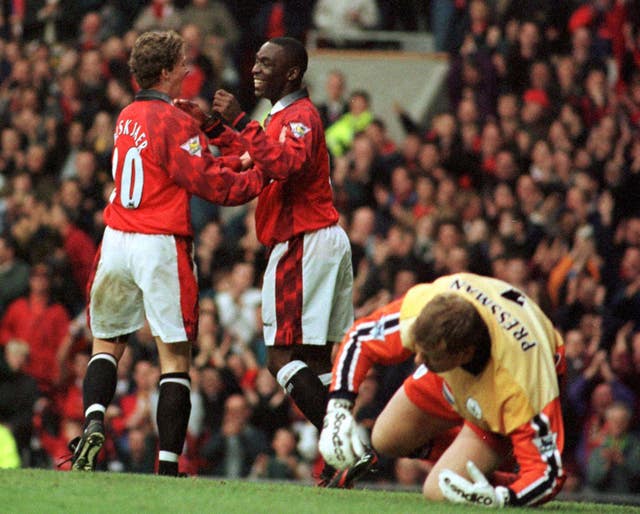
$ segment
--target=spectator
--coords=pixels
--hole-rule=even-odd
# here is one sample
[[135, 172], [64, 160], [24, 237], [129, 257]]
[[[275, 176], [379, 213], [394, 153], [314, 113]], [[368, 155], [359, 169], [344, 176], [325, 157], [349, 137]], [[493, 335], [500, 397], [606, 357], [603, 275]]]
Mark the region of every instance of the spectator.
[[225, 52], [238, 42], [240, 35], [240, 31], [236, 20], [224, 1], [212, 0], [191, 0], [188, 4], [182, 11], [181, 15], [183, 26], [192, 23], [197, 25], [202, 33], [204, 38], [208, 45], [212, 44], [221, 50]]
[[259, 289], [253, 287], [255, 276], [255, 268], [251, 263], [239, 262], [234, 264], [225, 285], [216, 295], [216, 303], [221, 325], [234, 339], [234, 344], [240, 349], [245, 347], [253, 340], [259, 329], [256, 317], [256, 307], [261, 303], [261, 297]]
[[137, 429], [133, 429], [128, 432], [126, 446], [128, 450], [121, 458], [123, 463], [123, 471], [130, 473], [153, 473], [155, 464], [155, 448], [156, 440], [153, 434], [147, 431]]
[[51, 301], [51, 271], [47, 264], [41, 263], [34, 265], [31, 269], [29, 280], [29, 291], [28, 296], [15, 300], [8, 307], [0, 322], [0, 344], [5, 345], [12, 339], [20, 339], [28, 344], [30, 357], [25, 371], [37, 380], [40, 391], [46, 395], [52, 394], [59, 377], [59, 370], [55, 354], [68, 334], [70, 319], [69, 315], [62, 305]]
[[19, 468], [21, 464], [20, 456], [16, 442], [12, 433], [8, 427], [0, 423], [0, 468], [3, 469]]
[[348, 36], [350, 32], [375, 28], [379, 22], [379, 9], [377, 3], [373, 0], [318, 0], [314, 7], [312, 18], [316, 28], [338, 37]]
[[135, 383], [134, 392], [121, 397], [117, 405], [111, 406], [107, 414], [110, 419], [110, 426], [114, 435], [116, 447], [118, 451], [126, 453], [128, 434], [130, 430], [137, 429], [141, 430], [145, 433], [151, 432], [153, 425], [153, 410], [152, 397], [158, 386], [158, 370], [151, 362], [140, 360], [134, 364], [133, 373], [133, 379]]
[[544, 47], [544, 38], [541, 37], [539, 26], [533, 21], [523, 21], [519, 26], [517, 33], [517, 40], [513, 46], [509, 48], [506, 57], [506, 69], [507, 71], [506, 82], [510, 90], [518, 94], [522, 94], [529, 83], [530, 66], [537, 60], [546, 57], [546, 51]]
[[567, 393], [573, 408], [582, 418], [581, 429], [582, 430], [576, 456], [580, 467], [585, 470], [590, 455], [593, 449], [601, 443], [604, 437], [604, 430], [605, 422], [604, 413], [607, 407], [615, 401], [621, 401], [633, 406], [635, 400], [633, 392], [622, 383], [613, 373], [607, 360], [607, 356], [605, 350], [599, 350], [593, 356], [589, 364], [584, 369], [582, 373], [569, 387]]
[[278, 428], [274, 434], [271, 445], [272, 449], [272, 453], [259, 455], [256, 459], [250, 475], [259, 478], [275, 480], [307, 480], [311, 478], [310, 468], [302, 460], [296, 453], [296, 436], [290, 428]]
[[441, 52], [455, 53], [459, 48], [462, 43], [464, 35], [464, 31], [466, 0], [457, 2], [454, 0], [433, 0], [430, 4], [430, 27], [435, 39], [435, 50]]
[[364, 130], [373, 120], [373, 116], [370, 110], [370, 98], [368, 93], [363, 90], [358, 90], [351, 93], [349, 97], [349, 110], [331, 125], [326, 131], [327, 145], [331, 153], [335, 158], [345, 154], [351, 147], [353, 143], [355, 135], [359, 132]]
[[448, 92], [451, 109], [456, 111], [463, 98], [472, 98], [478, 107], [480, 121], [495, 114], [496, 107], [497, 75], [489, 54], [484, 51], [477, 51], [467, 50], [464, 45], [460, 53], [455, 56], [448, 73]]
[[257, 375], [255, 385], [255, 389], [248, 389], [245, 394], [252, 411], [251, 423], [265, 434], [269, 440], [273, 440], [276, 430], [287, 427], [290, 422], [290, 404], [284, 392], [275, 379], [266, 368], [262, 368]]
[[323, 125], [326, 129], [348, 111], [348, 104], [344, 97], [346, 82], [344, 75], [340, 70], [335, 69], [330, 71], [327, 75], [325, 82], [325, 98], [323, 102], [317, 105], [322, 121]]
[[17, 254], [18, 247], [16, 241], [8, 234], [0, 234], [0, 318], [10, 303], [28, 292], [29, 284], [29, 266]]
[[225, 402], [223, 418], [220, 430], [214, 433], [203, 444], [201, 455], [206, 460], [205, 469], [201, 470], [203, 474], [229, 478], [240, 478], [248, 476], [257, 457], [267, 451], [267, 442], [264, 434], [249, 423], [251, 410], [244, 396], [240, 394], [231, 395]]
[[29, 348], [28, 344], [17, 339], [12, 339], [4, 347], [4, 351], [0, 359], [0, 423], [11, 432], [17, 446], [17, 452], [25, 466], [31, 465], [30, 453], [31, 439], [33, 433], [33, 412], [39, 393], [35, 379], [25, 372], [26, 365], [29, 358]]
[[141, 10], [134, 20], [133, 27], [138, 33], [154, 30], [178, 30], [182, 24], [181, 12], [174, 6], [173, 0], [152, 0], [149, 4]]
[[209, 58], [204, 52], [204, 41], [201, 29], [198, 25], [192, 23], [190, 24], [184, 24], [181, 29], [181, 34], [185, 41], [186, 54], [189, 73], [183, 82], [180, 94], [181, 98], [193, 99], [197, 97], [204, 98], [211, 98], [216, 90], [218, 79], [218, 72]]
[[589, 457], [587, 468], [587, 486], [597, 491], [621, 494], [633, 494], [640, 492], [640, 486], [638, 482], [640, 478], [640, 439], [630, 431], [632, 412], [629, 406], [623, 403], [612, 403], [605, 411], [605, 434], [603, 442], [593, 449]]
[[51, 208], [50, 213], [50, 224], [60, 235], [63, 241], [63, 247], [72, 270], [73, 278], [78, 289], [83, 292], [83, 300], [82, 304], [78, 306], [77, 313], [83, 308], [87, 299], [84, 293], [87, 288], [96, 251], [96, 248], [90, 236], [86, 233], [77, 227], [75, 220], [75, 214], [56, 202]]
[[203, 424], [205, 431], [208, 435], [215, 433], [221, 428], [225, 401], [231, 396], [235, 394], [241, 394], [241, 390], [234, 378], [225, 376], [218, 368], [211, 366], [205, 366], [200, 371], [200, 393], [202, 400], [204, 413], [205, 413]]

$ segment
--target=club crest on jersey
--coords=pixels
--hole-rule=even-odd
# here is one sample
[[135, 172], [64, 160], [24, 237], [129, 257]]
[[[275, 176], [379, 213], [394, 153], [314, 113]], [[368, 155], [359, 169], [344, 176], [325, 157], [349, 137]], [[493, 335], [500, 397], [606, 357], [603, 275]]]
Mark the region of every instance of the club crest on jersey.
[[482, 419], [482, 410], [477, 400], [473, 398], [469, 397], [467, 400], [466, 405], [467, 410], [470, 412], [472, 416], [479, 420]]
[[296, 122], [292, 122], [289, 124], [292, 132], [295, 137], [300, 138], [307, 134], [307, 133], [311, 131], [311, 129], [303, 124], [304, 123]]
[[196, 135], [180, 146], [180, 148], [188, 152], [192, 156], [196, 156], [201, 157], [202, 153], [202, 148], [200, 144], [199, 137]]

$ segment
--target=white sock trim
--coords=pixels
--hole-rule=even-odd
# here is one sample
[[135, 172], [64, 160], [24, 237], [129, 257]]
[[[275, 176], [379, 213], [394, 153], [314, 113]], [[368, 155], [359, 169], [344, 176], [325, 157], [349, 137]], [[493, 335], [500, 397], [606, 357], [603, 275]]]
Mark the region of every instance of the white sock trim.
[[171, 382], [180, 384], [184, 386], [190, 391], [191, 391], [191, 385], [190, 380], [182, 378], [174, 378], [170, 377], [168, 378], [164, 378], [159, 381], [159, 386], [161, 386], [165, 383], [167, 383]]
[[282, 388], [286, 390], [286, 386], [294, 375], [307, 366], [303, 361], [295, 360], [290, 362], [285, 365], [278, 371], [276, 379]]
[[179, 455], [173, 452], [165, 451], [160, 449], [159, 454], [159, 460], [162, 461], [169, 462], [173, 462], [177, 463], [179, 459]]
[[99, 353], [92, 356], [88, 364], [88, 367], [94, 360], [103, 359], [107, 360], [110, 362], [115, 366], [116, 366], [116, 368], [118, 363], [116, 359], [113, 355], [106, 353]]
[[103, 405], [95, 403], [95, 404], [90, 405], [85, 411], [85, 417], [87, 417], [90, 413], [95, 412], [100, 412], [104, 414], [107, 408]]
[[331, 384], [332, 378], [332, 372], [322, 374], [318, 375], [318, 377], [322, 383], [323, 385], [327, 386]]

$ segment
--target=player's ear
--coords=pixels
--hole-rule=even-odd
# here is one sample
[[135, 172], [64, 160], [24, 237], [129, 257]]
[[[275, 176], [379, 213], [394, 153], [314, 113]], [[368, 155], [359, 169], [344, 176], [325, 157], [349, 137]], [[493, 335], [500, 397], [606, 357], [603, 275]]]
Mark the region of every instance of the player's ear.
[[292, 66], [294, 67], [289, 68], [287, 75], [287, 80], [293, 82], [299, 80], [301, 77], [301, 71], [300, 67], [296, 66]]
[[169, 78], [171, 72], [172, 71], [165, 68], [162, 68], [160, 75], [160, 81], [167, 81]]

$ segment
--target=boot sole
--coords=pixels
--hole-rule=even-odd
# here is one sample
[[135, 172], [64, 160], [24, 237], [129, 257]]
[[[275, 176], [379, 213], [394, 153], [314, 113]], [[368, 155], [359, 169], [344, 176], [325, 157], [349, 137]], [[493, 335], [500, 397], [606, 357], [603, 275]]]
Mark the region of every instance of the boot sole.
[[81, 471], [94, 471], [98, 453], [104, 444], [105, 439], [105, 435], [97, 432], [88, 436], [84, 442], [82, 450], [72, 465], [72, 470]]

